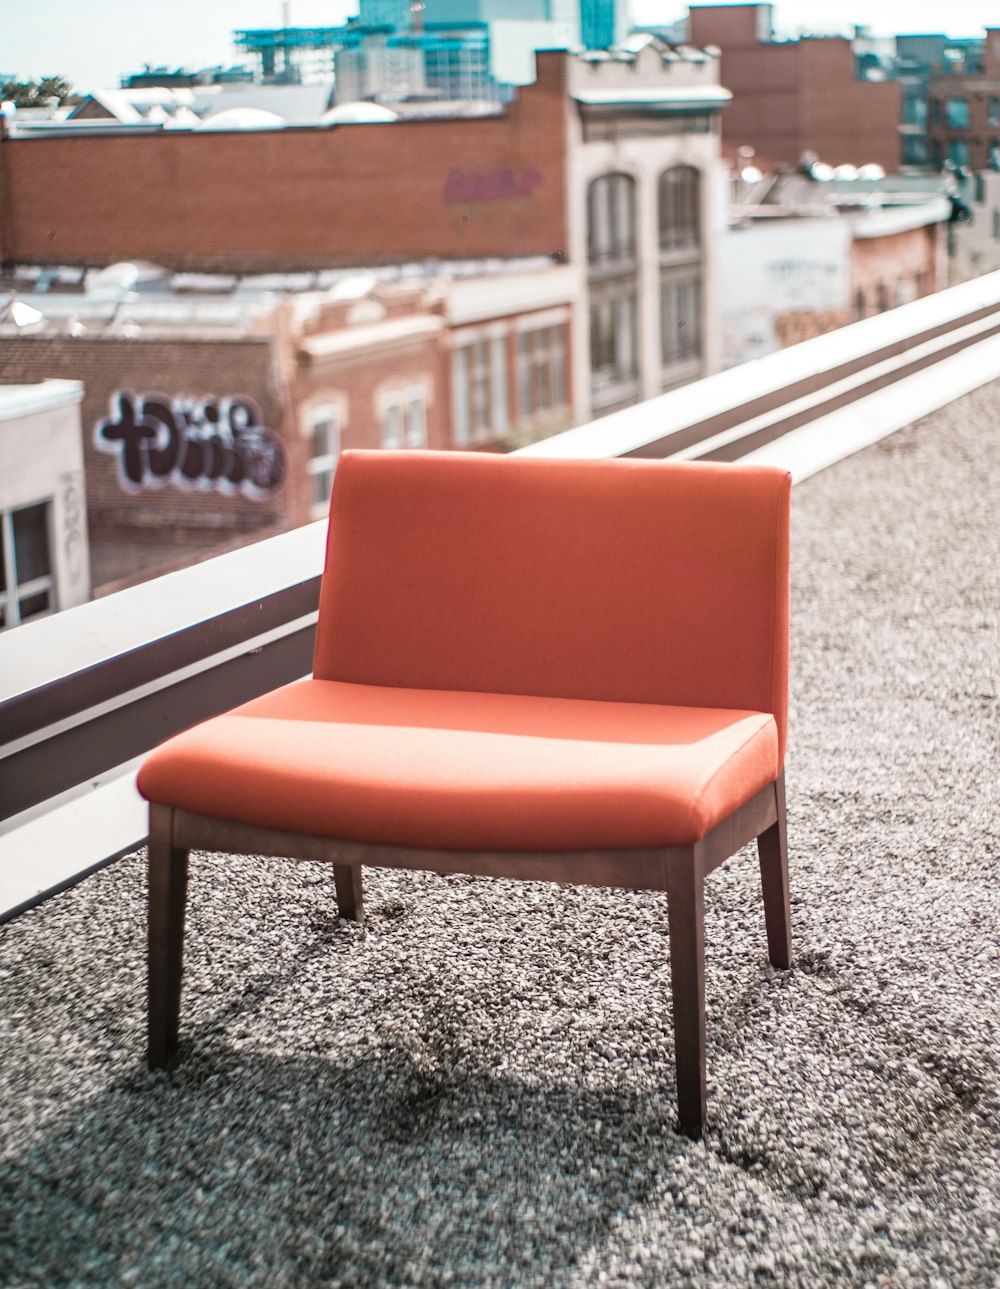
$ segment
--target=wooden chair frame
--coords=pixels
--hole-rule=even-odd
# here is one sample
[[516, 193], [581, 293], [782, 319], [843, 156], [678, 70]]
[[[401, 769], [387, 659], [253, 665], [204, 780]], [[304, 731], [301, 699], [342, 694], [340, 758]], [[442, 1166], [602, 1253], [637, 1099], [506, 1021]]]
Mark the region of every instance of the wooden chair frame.
[[784, 784], [783, 774], [694, 844], [661, 848], [528, 853], [438, 851], [368, 844], [275, 831], [208, 817], [154, 803], [150, 806], [148, 1062], [151, 1068], [168, 1066], [177, 1051], [188, 865], [190, 850], [266, 855], [332, 863], [339, 915], [359, 922], [363, 920], [362, 869], [365, 865], [485, 876], [662, 891], [666, 892], [673, 1006], [679, 1130], [692, 1138], [701, 1137], [706, 1115], [704, 878], [744, 845], [757, 839], [769, 958], [774, 967], [789, 967], [791, 946]]

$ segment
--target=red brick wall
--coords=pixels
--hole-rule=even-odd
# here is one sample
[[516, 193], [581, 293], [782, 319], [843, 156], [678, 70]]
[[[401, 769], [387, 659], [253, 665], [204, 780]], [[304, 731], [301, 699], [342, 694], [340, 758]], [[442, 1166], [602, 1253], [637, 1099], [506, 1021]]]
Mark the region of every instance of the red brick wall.
[[[932, 77], [929, 84], [929, 115], [928, 136], [942, 162], [950, 156], [949, 143], [953, 140], [965, 140], [968, 152], [968, 167], [973, 170], [986, 168], [989, 164], [993, 147], [1000, 144], [1000, 122], [991, 123], [991, 107], [1000, 97], [1000, 55], [995, 55], [997, 63], [991, 75], [943, 76]], [[968, 127], [954, 129], [949, 126], [947, 112], [948, 99], [966, 99], [968, 111]], [[987, 60], [994, 48], [1000, 50], [1000, 33], [991, 31], [987, 35], [985, 47]]]
[[291, 415], [302, 454], [302, 466], [289, 481], [289, 506], [300, 524], [310, 520], [310, 480], [306, 466], [308, 458], [307, 442], [303, 434], [310, 409], [328, 403], [337, 406], [341, 419], [341, 450], [357, 448], [374, 449], [382, 447], [383, 425], [379, 415], [379, 396], [381, 392], [402, 391], [419, 386], [426, 389], [427, 447], [442, 450], [451, 448], [449, 392], [446, 363], [447, 351], [439, 336], [432, 336], [386, 351], [362, 352], [335, 359], [304, 362], [291, 390]]
[[889, 236], [853, 241], [851, 255], [852, 301], [861, 293], [864, 299], [864, 314], [872, 314], [907, 301], [943, 288], [945, 283], [937, 280], [936, 235], [944, 235], [939, 226], [929, 226], [904, 231]]
[[564, 55], [540, 54], [538, 83], [524, 88], [502, 117], [231, 133], [166, 132], [154, 135], [3, 140], [0, 145], [2, 256], [10, 262], [98, 264], [143, 258], [175, 268], [246, 271], [302, 268], [436, 256], [448, 258], [552, 253], [566, 250], [565, 184], [566, 114]]
[[[147, 568], [163, 569], [267, 533], [309, 522], [313, 517], [309, 464], [308, 410], [317, 404], [334, 403], [341, 414], [341, 448], [382, 446], [381, 394], [408, 393], [419, 386], [425, 396], [428, 447], [451, 448], [447, 341], [439, 331], [333, 359], [308, 360], [298, 349], [283, 309], [273, 314], [274, 332], [255, 340], [35, 337], [0, 339], [0, 381], [14, 383], [60, 378], [82, 380], [85, 392], [81, 410], [87, 490], [88, 527], [93, 545], [95, 582], [127, 579]], [[110, 452], [98, 446], [97, 426], [106, 419], [120, 420], [120, 409], [111, 403], [121, 389], [138, 396], [161, 394], [169, 400], [244, 397], [256, 403], [262, 427], [280, 440], [285, 466], [284, 478], [276, 488], [251, 497], [240, 486], [223, 490], [203, 476], [179, 487], [173, 478], [158, 482], [147, 472], [140, 486], [129, 489], [122, 481], [120, 444]]]
[[1000, 78], [1000, 26], [990, 26], [985, 29], [983, 74], [993, 79]]
[[856, 81], [850, 41], [840, 39], [808, 39], [791, 42], [756, 42], [753, 6], [710, 6], [691, 8], [691, 39], [697, 45], [715, 44], [722, 50], [720, 80], [733, 94], [733, 100], [722, 113], [722, 143], [727, 155], [745, 144], [755, 149], [758, 164], [796, 166], [805, 150], [813, 151], [830, 165], [876, 163], [892, 173], [900, 167], [901, 86], [896, 82], [872, 83]]
[[172, 483], [128, 493], [119, 482], [117, 457], [95, 447], [95, 427], [110, 414], [110, 400], [114, 392], [127, 387], [137, 395], [155, 392], [171, 397], [248, 396], [256, 402], [265, 428], [287, 440], [289, 476], [303, 469], [296, 437], [286, 433], [284, 400], [277, 379], [273, 344], [269, 341], [226, 343], [26, 336], [0, 340], [0, 377], [6, 383], [30, 382], [51, 378], [83, 380], [85, 393], [81, 410], [88, 498], [88, 520], [91, 536], [98, 539], [119, 534], [197, 537], [210, 546], [258, 529], [291, 526], [290, 496], [286, 485], [258, 501], [237, 492], [229, 495], [195, 485], [183, 490]]
[[747, 4], [701, 5], [689, 9], [690, 39], [695, 46], [702, 46], [713, 43], [725, 48], [738, 49], [750, 49], [756, 47], [760, 40], [770, 37], [770, 15], [764, 11], [773, 7], [766, 4]]
[[800, 43], [802, 97], [799, 112], [800, 140], [803, 148], [815, 151], [821, 160], [831, 165], [875, 163], [891, 174], [899, 170], [901, 154], [899, 126], [902, 118], [902, 86], [897, 82], [872, 83], [854, 79], [854, 56], [848, 40], [807, 40]]

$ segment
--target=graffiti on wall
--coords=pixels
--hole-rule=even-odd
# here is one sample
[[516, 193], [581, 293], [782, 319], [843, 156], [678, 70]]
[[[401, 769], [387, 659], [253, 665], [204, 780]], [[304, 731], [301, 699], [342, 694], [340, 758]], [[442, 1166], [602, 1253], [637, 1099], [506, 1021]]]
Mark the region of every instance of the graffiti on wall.
[[85, 512], [84, 492], [82, 476], [76, 472], [60, 475], [62, 503], [63, 537], [64, 556], [70, 582], [77, 583], [83, 574], [86, 551]]
[[535, 168], [524, 169], [519, 178], [509, 169], [498, 169], [481, 173], [465, 173], [457, 168], [450, 171], [445, 190], [445, 203], [477, 201], [488, 201], [515, 198], [530, 198], [542, 182], [542, 176]]
[[261, 415], [255, 402], [246, 396], [169, 397], [159, 393], [134, 394], [131, 390], [116, 390], [110, 398], [110, 415], [94, 426], [94, 443], [99, 450], [116, 456], [121, 487], [130, 493], [171, 484], [182, 489], [214, 490], [260, 501], [275, 491], [285, 478], [286, 466], [283, 447], [275, 435], [263, 427]]

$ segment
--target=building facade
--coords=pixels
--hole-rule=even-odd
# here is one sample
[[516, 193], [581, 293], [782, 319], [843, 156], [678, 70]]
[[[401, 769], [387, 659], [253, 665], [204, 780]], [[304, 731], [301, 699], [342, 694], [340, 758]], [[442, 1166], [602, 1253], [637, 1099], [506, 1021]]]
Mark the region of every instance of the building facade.
[[940, 34], [900, 34], [895, 40], [895, 57], [888, 71], [902, 86], [901, 163], [904, 167], [939, 168], [947, 154], [947, 148], [932, 149], [929, 131], [931, 88], [932, 79], [938, 82], [937, 96], [947, 99], [950, 95], [947, 86], [950, 78], [982, 73], [983, 39], [975, 37], [956, 39]]
[[577, 406], [587, 409], [581, 420], [613, 411], [714, 371], [719, 365], [716, 249], [721, 221], [718, 118], [730, 95], [719, 84], [717, 60], [694, 50], [681, 57], [657, 38], [643, 35], [616, 52], [573, 60], [570, 94], [577, 108], [570, 121], [568, 217], [571, 261], [586, 266], [587, 290], [578, 307]]
[[896, 81], [874, 82], [858, 78], [858, 66], [850, 39], [835, 37], [806, 37], [790, 41], [774, 40], [772, 4], [742, 4], [738, 5], [700, 5], [690, 9], [690, 37], [695, 46], [717, 46], [721, 51], [721, 82], [733, 93], [733, 101], [722, 120], [722, 144], [727, 155], [736, 155], [740, 148], [753, 148], [758, 162], [766, 169], [777, 165], [796, 166], [807, 151], [829, 164], [877, 164], [890, 173], [899, 168], [902, 88]]
[[84, 457], [81, 429], [82, 386], [74, 381], [47, 379], [19, 384], [0, 384], [0, 631], [88, 600], [91, 592]]
[[[575, 269], [538, 261], [485, 274], [449, 279], [433, 276], [381, 282], [371, 273], [344, 273], [325, 289], [295, 290], [291, 281], [234, 286], [223, 279], [158, 280], [112, 297], [98, 289], [72, 294], [51, 290], [31, 296], [34, 320], [25, 325], [0, 321], [0, 377], [7, 382], [30, 382], [53, 375], [76, 392], [78, 492], [84, 494], [94, 583], [100, 593], [324, 516], [340, 452], [346, 448], [509, 449], [571, 424], [571, 305], [580, 287]], [[46, 532], [62, 531], [67, 480], [42, 485], [33, 477], [4, 504], [15, 514], [45, 506]], [[6, 484], [22, 479], [23, 469], [6, 468], [27, 441], [24, 431], [4, 457]], [[37, 465], [68, 460], [47, 442]], [[56, 603], [69, 602], [63, 575]]]
[[1000, 158], [1000, 26], [987, 30], [978, 58], [962, 65], [961, 70], [932, 76], [929, 81], [927, 135], [930, 164], [938, 168], [946, 162], [963, 169], [983, 170]]
[[[714, 244], [721, 218], [716, 189], [720, 114], [728, 101], [715, 56], [642, 35], [613, 50], [580, 55], [539, 54], [538, 79], [495, 115], [230, 133], [170, 130], [159, 134], [5, 138], [0, 153], [10, 182], [0, 193], [0, 261], [99, 265], [127, 258], [195, 272], [284, 272], [416, 262], [540, 256], [579, 269], [579, 290], [573, 306], [570, 410], [577, 423], [710, 372], [719, 364]], [[243, 176], [245, 181], [220, 184], [219, 175]], [[129, 201], [112, 197], [127, 182]]]
[[180, 271], [248, 273], [298, 271], [440, 259], [453, 260], [566, 253], [567, 56], [540, 56], [538, 79], [496, 115], [237, 131], [158, 129], [135, 133], [109, 122], [98, 134], [0, 135], [0, 263], [106, 265], [125, 260], [146, 261]]

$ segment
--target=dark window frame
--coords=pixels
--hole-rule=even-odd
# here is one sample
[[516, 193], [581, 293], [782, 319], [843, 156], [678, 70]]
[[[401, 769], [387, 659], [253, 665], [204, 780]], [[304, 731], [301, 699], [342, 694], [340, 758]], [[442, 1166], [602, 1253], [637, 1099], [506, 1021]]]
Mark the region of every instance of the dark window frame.
[[53, 508], [52, 498], [0, 510], [0, 630], [11, 628], [32, 619], [53, 613], [58, 609], [55, 565], [54, 561]]

